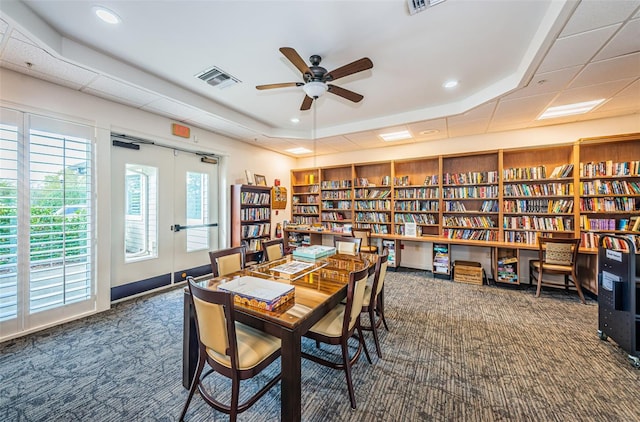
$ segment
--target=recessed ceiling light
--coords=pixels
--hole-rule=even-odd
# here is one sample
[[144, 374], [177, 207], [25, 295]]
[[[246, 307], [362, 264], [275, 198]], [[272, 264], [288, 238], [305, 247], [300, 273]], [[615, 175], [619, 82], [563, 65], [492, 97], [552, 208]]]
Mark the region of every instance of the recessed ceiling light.
[[296, 117], [292, 118], [289, 120], [293, 123], [299, 123], [300, 119], [298, 118], [294, 118]]
[[443, 87], [448, 88], [448, 89], [456, 87], [458, 85], [458, 81], [456, 80], [448, 80], [450, 81], [446, 81], [443, 85]]
[[306, 148], [300, 147], [296, 147], [298, 148], [287, 149], [286, 152], [289, 152], [295, 154], [300, 154], [311, 153], [312, 151]]
[[587, 113], [606, 100], [604, 99], [600, 99], [596, 100], [577, 103], [551, 107], [547, 108], [537, 119], [537, 120], [581, 114]]
[[383, 140], [388, 142], [393, 141], [408, 139], [412, 138], [412, 136], [408, 130], [404, 130], [402, 131], [380, 134], [379, 135]]
[[103, 21], [110, 24], [117, 24], [121, 22], [119, 16], [110, 10], [103, 7], [94, 7], [94, 13]]

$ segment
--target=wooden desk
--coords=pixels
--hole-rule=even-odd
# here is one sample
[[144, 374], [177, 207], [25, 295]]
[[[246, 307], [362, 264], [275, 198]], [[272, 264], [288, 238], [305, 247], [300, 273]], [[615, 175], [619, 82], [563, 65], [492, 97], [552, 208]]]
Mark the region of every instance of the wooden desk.
[[[237, 320], [262, 330], [281, 339], [281, 421], [301, 421], [301, 337], [317, 322], [343, 299], [346, 295], [349, 271], [362, 269], [365, 265], [372, 268], [375, 261], [366, 259], [365, 254], [354, 256], [338, 254], [322, 260], [326, 265], [316, 268], [295, 280], [274, 277], [269, 275], [270, 268], [293, 259], [291, 254], [279, 260], [255, 266], [230, 275], [249, 275], [295, 285], [295, 299], [273, 311], [268, 311], [237, 304], [235, 307]], [[198, 358], [198, 343], [192, 305], [187, 288], [184, 295], [183, 378], [183, 386], [188, 389], [194, 374]], [[212, 289], [216, 289], [220, 282], [230, 278], [229, 275], [200, 282]]]

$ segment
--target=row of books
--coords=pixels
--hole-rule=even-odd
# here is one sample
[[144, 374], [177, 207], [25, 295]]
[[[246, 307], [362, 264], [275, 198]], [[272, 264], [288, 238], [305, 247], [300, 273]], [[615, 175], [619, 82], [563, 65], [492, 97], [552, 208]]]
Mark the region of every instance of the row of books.
[[640, 195], [640, 182], [621, 180], [623, 181], [615, 180], [600, 180], [599, 179], [592, 181], [584, 181], [580, 183], [580, 195], [633, 195], [637, 194]]
[[411, 188], [395, 189], [395, 199], [432, 199], [439, 198], [439, 187], [432, 187], [430, 188]]
[[443, 237], [451, 239], [470, 240], [497, 241], [498, 237], [498, 231], [494, 230], [478, 229], [455, 229], [445, 228], [443, 231]]
[[243, 191], [241, 194], [241, 204], [246, 205], [269, 205], [270, 203], [271, 197], [270, 193], [262, 193]]
[[616, 197], [612, 198], [580, 198], [580, 210], [589, 212], [590, 211], [635, 211], [640, 209], [640, 198], [624, 197]]
[[324, 189], [348, 189], [352, 187], [352, 183], [350, 179], [346, 179], [344, 180], [340, 180], [322, 181], [321, 184], [321, 188]]
[[319, 216], [311, 216], [293, 215], [292, 218], [292, 223], [294, 224], [307, 225], [312, 225], [320, 222], [320, 220]]
[[527, 200], [521, 199], [523, 200], [504, 200], [503, 205], [504, 213], [571, 213], [573, 210], [574, 201], [571, 199], [535, 199]]
[[265, 236], [270, 235], [270, 230], [271, 226], [270, 223], [264, 223], [260, 224], [242, 225], [242, 238], [245, 239], [256, 237]]
[[532, 167], [514, 168], [503, 169], [503, 180], [516, 180], [539, 179], [546, 179], [546, 170], [545, 166], [541, 165], [541, 166]]
[[395, 214], [395, 223], [405, 223], [407, 222], [421, 224], [437, 224], [437, 216], [433, 214], [406, 214]]
[[564, 164], [554, 168], [554, 169], [550, 175], [549, 178], [553, 179], [554, 178], [563, 178], [572, 176], [573, 164]]
[[640, 161], [618, 162], [614, 162], [611, 160], [606, 160], [608, 161], [579, 163], [580, 177], [616, 176], [631, 176], [640, 175]]
[[[598, 248], [600, 245], [600, 239], [602, 235], [594, 232], [581, 232], [581, 242], [580, 246], [586, 248]], [[618, 250], [619, 251], [629, 252], [628, 244], [622, 240], [609, 236], [605, 236], [603, 242], [606, 249]], [[636, 254], [640, 249], [640, 236], [636, 235], [629, 235], [625, 237], [630, 240], [635, 247]]]
[[372, 232], [372, 233], [381, 234], [389, 234], [389, 226], [386, 224], [375, 224], [359, 222], [356, 225], [357, 228], [370, 228]]
[[453, 187], [448, 187], [444, 188], [444, 199], [455, 199], [478, 198], [498, 198], [498, 186], [494, 185], [495, 186], [475, 186]]
[[506, 283], [518, 283], [518, 258], [514, 256], [506, 256], [504, 257], [499, 257], [497, 261], [497, 277], [496, 281]]
[[[405, 235], [407, 231], [404, 224], [400, 224], [395, 226], [394, 233], [397, 235]], [[424, 232], [423, 227], [418, 225], [416, 228], [416, 236], [420, 237], [421, 236], [422, 236]]]
[[318, 203], [318, 200], [317, 195], [313, 195], [297, 194], [292, 196], [292, 202], [293, 204], [304, 203]]
[[454, 184], [458, 185], [465, 184], [473, 184], [498, 183], [498, 171], [487, 171], [485, 172], [477, 172], [455, 173], [445, 173], [443, 176], [443, 184]]
[[[394, 178], [394, 186], [400, 187], [405, 186], [411, 186], [410, 176], [398, 176]], [[422, 184], [426, 186], [438, 185], [438, 174], [434, 175], [430, 175], [426, 176]]]
[[556, 196], [565, 195], [573, 195], [574, 192], [573, 187], [573, 183], [560, 183], [535, 184], [508, 184], [504, 185], [504, 196], [548, 196], [552, 195]]
[[545, 217], [523, 216], [518, 217], [512, 216], [514, 217], [503, 217], [503, 227], [506, 229], [518, 229], [529, 230], [531, 229], [541, 231], [569, 231], [573, 230], [573, 218], [569, 217]]
[[[354, 183], [356, 187], [374, 187], [377, 185], [374, 183], [370, 183], [368, 179], [364, 178], [360, 177], [362, 178], [356, 178], [354, 179]], [[390, 180], [391, 180], [390, 176], [382, 176], [380, 185], [383, 186], [390, 186]]]
[[350, 199], [352, 198], [352, 194], [351, 190], [339, 190], [335, 191], [323, 191], [322, 194], [322, 199]]
[[634, 231], [640, 232], [640, 216], [633, 216], [629, 218], [601, 218], [599, 219], [589, 218], [583, 214], [580, 218], [580, 229], [587, 230]]
[[443, 225], [446, 227], [462, 227], [485, 228], [493, 228], [497, 226], [496, 222], [490, 218], [485, 216], [443, 216]]
[[390, 214], [382, 212], [357, 212], [355, 215], [355, 221], [359, 222], [376, 223], [390, 223]]
[[504, 241], [506, 242], [533, 245], [537, 244], [537, 240], [540, 232], [528, 231], [504, 231]]
[[351, 221], [351, 220], [350, 216], [347, 216], [342, 213], [336, 212], [322, 212], [321, 216], [323, 221], [343, 221], [341, 220]]
[[481, 204], [480, 211], [483, 212], [498, 212], [499, 210], [498, 201], [496, 200], [490, 200], [486, 201], [483, 201], [482, 206]]
[[391, 200], [374, 200], [366, 201], [360, 200], [355, 202], [355, 210], [380, 210], [391, 211]]
[[350, 201], [338, 200], [340, 201], [322, 201], [321, 205], [323, 209], [332, 209], [351, 210], [352, 208], [352, 202]]
[[241, 209], [240, 216], [242, 221], [253, 220], [270, 220], [271, 208], [264, 208], [251, 208]]
[[380, 199], [389, 197], [391, 192], [389, 189], [355, 189], [355, 199]]
[[306, 214], [318, 214], [319, 212], [319, 207], [316, 205], [295, 205], [291, 208], [293, 213]]
[[400, 201], [395, 201], [395, 211], [422, 211], [437, 212], [439, 209], [439, 201], [421, 201], [415, 200], [413, 201], [404, 200]]

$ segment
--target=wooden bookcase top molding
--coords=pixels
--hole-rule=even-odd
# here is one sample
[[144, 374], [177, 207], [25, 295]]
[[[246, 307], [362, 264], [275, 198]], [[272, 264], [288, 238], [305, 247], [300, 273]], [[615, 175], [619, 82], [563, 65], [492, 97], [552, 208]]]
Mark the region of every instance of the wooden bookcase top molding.
[[351, 227], [371, 227], [374, 237], [403, 238], [407, 226], [416, 224], [418, 231], [414, 240], [493, 243], [527, 249], [536, 247], [538, 235], [545, 233], [583, 237], [582, 250], [595, 250], [598, 231], [606, 224], [610, 233], [640, 235], [640, 229], [632, 230], [640, 215], [640, 133], [593, 138], [547, 145], [420, 157], [405, 159], [359, 163], [292, 170], [292, 230], [323, 230], [337, 234]]

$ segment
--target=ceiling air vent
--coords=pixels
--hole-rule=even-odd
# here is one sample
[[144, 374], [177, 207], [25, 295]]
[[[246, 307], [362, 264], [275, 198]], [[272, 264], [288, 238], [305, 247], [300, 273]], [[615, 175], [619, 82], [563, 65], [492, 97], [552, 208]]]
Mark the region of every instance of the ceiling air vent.
[[407, 0], [409, 12], [411, 16], [412, 15], [425, 10], [430, 7], [434, 6], [445, 1], [446, 0]]
[[204, 81], [210, 85], [217, 87], [221, 89], [228, 87], [242, 81], [234, 77], [220, 69], [214, 66], [196, 75], [196, 77]]

